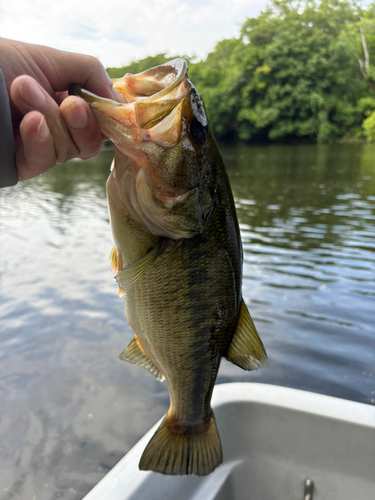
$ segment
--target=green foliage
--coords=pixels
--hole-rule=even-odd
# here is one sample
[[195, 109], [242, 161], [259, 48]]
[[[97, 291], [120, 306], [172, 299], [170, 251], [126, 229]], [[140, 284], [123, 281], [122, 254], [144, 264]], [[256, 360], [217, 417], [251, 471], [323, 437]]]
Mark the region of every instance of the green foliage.
[[369, 140], [371, 141], [375, 141], [375, 111], [373, 111], [364, 121], [362, 125], [364, 132], [365, 137]]
[[367, 117], [374, 111], [375, 111], [375, 96], [367, 96], [369, 97], [364, 97], [359, 100], [358, 103], [358, 108], [361, 113]]
[[193, 60], [187, 56], [168, 56], [167, 57], [165, 53], [161, 53], [154, 56], [149, 56], [138, 61], [134, 61], [128, 65], [120, 68], [107, 68], [106, 70], [110, 78], [119, 78], [123, 77], [126, 73], [130, 73], [135, 74], [140, 73], [148, 69], [165, 63], [176, 57], [181, 57], [188, 61]]
[[241, 72], [241, 68], [236, 62], [234, 55], [238, 47], [239, 42], [236, 38], [229, 40], [224, 40], [218, 43], [214, 52], [210, 53], [205, 61], [189, 65], [189, 77], [196, 86], [202, 97], [205, 103], [207, 113], [209, 117], [211, 128], [218, 137], [227, 137], [232, 134], [237, 112], [237, 104], [241, 90], [243, 79]]
[[[330, 141], [358, 136], [363, 120], [363, 133], [371, 140], [375, 139], [374, 125], [375, 121], [375, 68], [371, 64], [371, 55], [375, 55], [375, 2], [363, 10], [355, 0], [275, 0], [256, 18], [248, 18], [241, 27], [240, 37], [220, 41], [204, 61], [189, 61], [189, 76], [196, 86], [204, 101], [212, 130], [218, 139], [240, 139], [246, 141], [282, 141], [299, 138], [317, 141]], [[119, 70], [108, 69], [110, 76], [117, 77], [127, 72], [136, 73], [172, 59], [163, 54], [143, 59]]]

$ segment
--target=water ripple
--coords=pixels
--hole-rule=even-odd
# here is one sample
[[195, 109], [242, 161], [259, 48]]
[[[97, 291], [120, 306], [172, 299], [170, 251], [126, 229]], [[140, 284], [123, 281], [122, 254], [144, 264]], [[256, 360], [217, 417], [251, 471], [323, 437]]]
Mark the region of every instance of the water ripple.
[[[67, 484], [73, 487], [83, 477], [93, 484], [103, 475], [100, 464], [112, 464], [168, 409], [168, 390], [142, 369], [118, 360], [118, 355], [134, 336], [127, 324], [108, 261], [112, 244], [105, 195], [105, 183], [112, 154], [104, 153], [96, 159], [59, 166], [37, 179], [0, 191], [0, 389], [2, 457], [0, 463], [7, 486], [24, 478], [31, 492], [36, 484], [44, 485], [47, 470], [50, 498], [60, 496]], [[218, 381], [257, 381], [289, 386], [375, 404], [375, 276], [375, 145], [307, 145], [303, 146], [223, 147], [237, 207], [244, 248], [243, 296], [268, 352], [269, 361], [265, 369], [248, 373], [223, 359]]]

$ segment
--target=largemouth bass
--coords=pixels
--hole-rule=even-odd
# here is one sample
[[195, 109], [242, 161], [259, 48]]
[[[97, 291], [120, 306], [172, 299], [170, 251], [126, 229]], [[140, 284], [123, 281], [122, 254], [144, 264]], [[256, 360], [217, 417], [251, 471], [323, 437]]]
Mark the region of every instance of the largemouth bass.
[[242, 246], [232, 193], [223, 161], [215, 141], [209, 129], [203, 103], [195, 87], [188, 79], [186, 62], [180, 58], [136, 75], [127, 74], [123, 78], [114, 80], [114, 86], [123, 99], [122, 103], [100, 98], [74, 85], [72, 92], [84, 98], [89, 104], [100, 125], [101, 131], [115, 143], [115, 155], [107, 185], [107, 192], [114, 247], [111, 258], [117, 281], [124, 296], [127, 321], [135, 332], [135, 337], [121, 355], [121, 359], [144, 367], [160, 380], [166, 380], [170, 396], [169, 411], [143, 453], [139, 466], [141, 470], [150, 470], [171, 475], [208, 475], [222, 462], [222, 449], [210, 401], [222, 356], [246, 370], [257, 369], [266, 363], [266, 353], [242, 297]]

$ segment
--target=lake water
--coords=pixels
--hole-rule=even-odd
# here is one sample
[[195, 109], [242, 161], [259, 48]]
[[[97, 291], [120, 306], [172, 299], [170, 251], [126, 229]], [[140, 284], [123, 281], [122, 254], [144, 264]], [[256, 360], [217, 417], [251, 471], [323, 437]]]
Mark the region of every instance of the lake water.
[[[105, 183], [113, 152], [107, 151], [92, 160], [59, 166], [41, 177], [0, 191], [0, 499], [45, 500], [56, 499], [79, 500], [167, 410], [169, 401], [166, 387], [141, 368], [119, 361], [119, 355], [132, 337], [109, 265], [109, 253], [112, 245], [105, 195]], [[268, 367], [257, 372], [246, 372], [224, 360], [217, 382], [246, 381], [271, 383], [304, 389], [375, 405], [375, 144], [359, 145], [318, 145], [221, 148], [227, 165], [237, 206], [245, 253], [243, 294], [268, 352]]]

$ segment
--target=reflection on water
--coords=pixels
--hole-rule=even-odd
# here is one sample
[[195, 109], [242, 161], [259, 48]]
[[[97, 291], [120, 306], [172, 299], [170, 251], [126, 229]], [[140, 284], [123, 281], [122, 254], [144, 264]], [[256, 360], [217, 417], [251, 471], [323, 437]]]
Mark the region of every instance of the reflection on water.
[[[98, 158], [85, 162], [76, 161], [59, 167], [37, 179], [0, 191], [0, 432], [1, 440], [0, 499], [80, 499], [123, 455], [166, 410], [168, 405], [167, 389], [144, 370], [118, 360], [118, 355], [132, 338], [110, 269], [108, 259], [111, 243], [104, 186], [113, 153], [104, 151]], [[375, 145], [321, 146], [223, 147], [222, 151], [229, 171], [239, 216], [245, 252], [244, 275], [244, 296], [268, 351], [269, 361], [267, 369], [248, 374], [224, 360], [218, 381], [260, 381], [296, 387], [375, 404], [375, 286], [374, 282], [375, 260]]]

